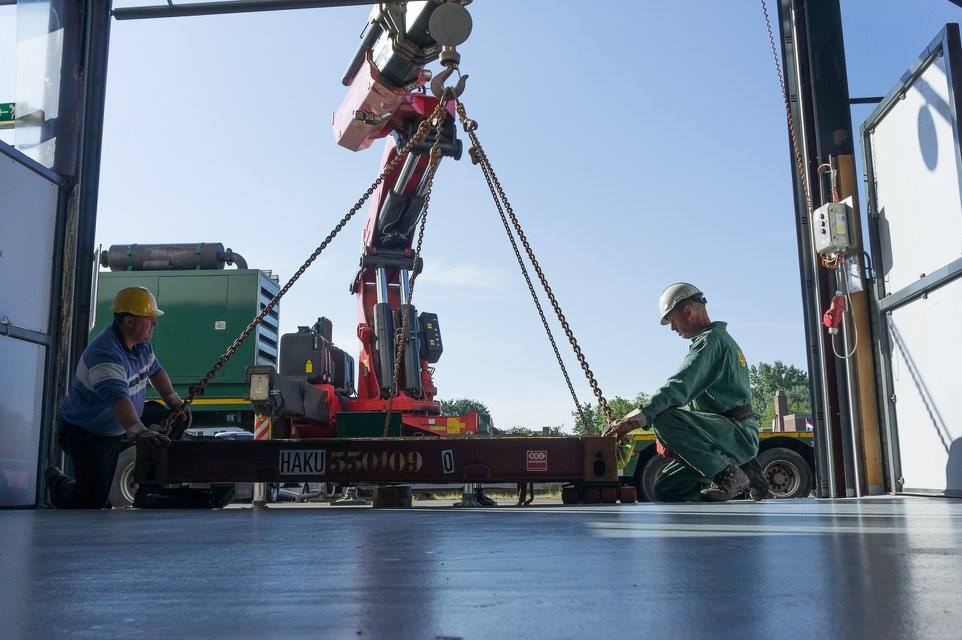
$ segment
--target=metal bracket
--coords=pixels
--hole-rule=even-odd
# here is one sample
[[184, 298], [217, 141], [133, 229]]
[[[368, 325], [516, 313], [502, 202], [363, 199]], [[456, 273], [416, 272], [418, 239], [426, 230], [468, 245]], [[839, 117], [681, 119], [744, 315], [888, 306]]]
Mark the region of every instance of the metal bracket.
[[13, 323], [8, 316], [4, 315], [0, 317], [0, 335], [6, 336], [46, 347], [52, 346], [52, 339], [49, 335], [19, 326]]

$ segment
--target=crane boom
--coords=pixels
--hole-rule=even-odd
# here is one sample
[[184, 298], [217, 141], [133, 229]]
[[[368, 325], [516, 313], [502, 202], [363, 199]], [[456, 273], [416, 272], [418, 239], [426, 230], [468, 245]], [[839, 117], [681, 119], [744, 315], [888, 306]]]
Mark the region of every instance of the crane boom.
[[[463, 148], [456, 135], [453, 110], [448, 112], [440, 132], [415, 145], [373, 193], [363, 236], [363, 250], [359, 269], [350, 287], [358, 301], [358, 335], [361, 345], [357, 398], [348, 405], [352, 411], [384, 411], [389, 401], [396, 410], [431, 415], [440, 415], [431, 368], [443, 352], [436, 314], [417, 313], [409, 298], [411, 275], [422, 266], [416, 263], [412, 246], [417, 224], [423, 212], [430, 148], [437, 142], [442, 154], [459, 159]], [[379, 171], [388, 166], [421, 124], [435, 109], [439, 101], [424, 90], [433, 75], [424, 67], [442, 54], [442, 46], [430, 35], [431, 16], [441, 3], [433, 1], [380, 4], [372, 10], [358, 48], [342, 80], [349, 90], [331, 122], [337, 144], [353, 151], [362, 151], [381, 138], [386, 140]], [[397, 390], [393, 384], [396, 327], [402, 326], [400, 314], [406, 314], [408, 328]]]

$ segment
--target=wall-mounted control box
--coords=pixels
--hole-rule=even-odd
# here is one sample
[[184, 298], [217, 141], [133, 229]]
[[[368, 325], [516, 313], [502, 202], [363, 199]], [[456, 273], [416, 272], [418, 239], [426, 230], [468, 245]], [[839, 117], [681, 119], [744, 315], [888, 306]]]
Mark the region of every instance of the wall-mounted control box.
[[813, 215], [813, 230], [815, 249], [820, 254], [845, 252], [852, 248], [851, 229], [854, 216], [853, 198], [850, 197], [839, 203], [829, 203], [816, 210]]

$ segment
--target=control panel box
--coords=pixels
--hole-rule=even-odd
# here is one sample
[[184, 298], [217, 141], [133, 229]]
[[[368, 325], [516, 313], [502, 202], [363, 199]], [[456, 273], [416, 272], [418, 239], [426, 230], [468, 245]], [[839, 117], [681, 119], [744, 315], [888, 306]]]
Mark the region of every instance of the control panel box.
[[813, 229], [815, 249], [820, 254], [847, 252], [852, 247], [851, 226], [854, 215], [853, 198], [850, 197], [839, 203], [829, 203], [816, 210], [813, 215]]

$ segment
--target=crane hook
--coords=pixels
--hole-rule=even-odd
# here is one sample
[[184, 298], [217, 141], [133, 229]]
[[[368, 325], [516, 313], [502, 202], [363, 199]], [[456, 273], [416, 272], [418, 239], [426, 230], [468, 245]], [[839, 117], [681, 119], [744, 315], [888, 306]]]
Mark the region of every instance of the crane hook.
[[445, 69], [439, 73], [432, 79], [430, 84], [433, 95], [440, 100], [450, 101], [459, 98], [465, 90], [466, 80], [470, 77], [466, 74], [460, 77], [458, 81], [454, 87], [444, 86], [444, 84], [457, 69], [457, 64], [453, 62], [445, 65]]

